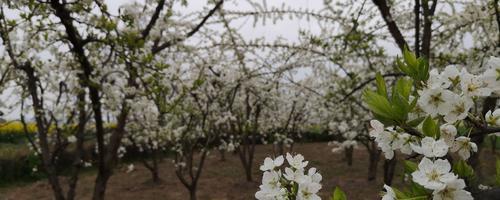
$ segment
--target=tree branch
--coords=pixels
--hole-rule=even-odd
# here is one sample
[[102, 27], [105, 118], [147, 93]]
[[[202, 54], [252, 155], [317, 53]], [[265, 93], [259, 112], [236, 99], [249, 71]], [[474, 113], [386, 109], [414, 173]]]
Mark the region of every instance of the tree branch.
[[424, 24], [423, 30], [422, 47], [422, 53], [421, 51], [422, 56], [428, 59], [430, 58], [430, 49], [432, 33], [432, 18], [434, 15], [437, 3], [437, 0], [434, 0], [434, 1], [430, 8], [429, 7], [429, 2], [428, 0], [424, 0], [422, 3], [423, 10]]
[[165, 49], [169, 47], [185, 40], [191, 37], [192, 36], [201, 29], [206, 22], [222, 5], [224, 1], [225, 0], [219, 0], [221, 1], [217, 2], [213, 9], [211, 9], [207, 15], [201, 20], [201, 22], [190, 31], [182, 38], [178, 38], [178, 37], [168, 41], [158, 46], [154, 46], [152, 49], [152, 54], [156, 54]]
[[147, 38], [151, 30], [154, 26], [159, 17], [160, 14], [164, 7], [165, 1], [166, 0], [160, 0], [157, 5], [155, 11], [151, 17], [151, 18], [145, 29], [141, 32], [142, 38], [143, 39]]
[[414, 50], [417, 57], [420, 57], [420, 0], [415, 0], [414, 12], [415, 18], [414, 27], [415, 25], [415, 39]]
[[384, 20], [385, 21], [390, 33], [394, 39], [399, 48], [400, 48], [402, 52], [407, 45], [407, 43], [399, 28], [395, 22], [390, 11], [390, 7], [388, 5], [386, 0], [372, 0], [379, 10]]

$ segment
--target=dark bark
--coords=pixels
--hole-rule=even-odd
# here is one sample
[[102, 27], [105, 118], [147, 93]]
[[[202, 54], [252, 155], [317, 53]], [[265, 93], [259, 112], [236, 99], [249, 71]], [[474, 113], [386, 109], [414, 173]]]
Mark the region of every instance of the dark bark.
[[498, 199], [500, 196], [500, 188], [494, 188], [496, 189], [485, 190], [487, 191], [482, 191], [477, 193], [473, 193], [473, 195], [474, 199], [479, 200], [498, 200]]
[[[53, 0], [49, 3], [54, 10], [55, 15], [59, 18], [65, 29], [68, 40], [72, 46], [71, 51], [77, 59], [83, 72], [78, 75], [82, 86], [88, 88], [90, 100], [91, 100], [94, 119], [96, 130], [96, 135], [98, 154], [98, 172], [95, 185], [93, 199], [96, 200], [100, 200], [104, 199], [107, 182], [112, 174], [112, 171], [117, 161], [117, 152], [123, 136], [128, 114], [130, 110], [126, 100], [134, 98], [134, 95], [126, 95], [125, 99], [122, 101], [121, 110], [117, 122], [117, 127], [113, 132], [110, 138], [108, 146], [105, 145], [104, 137], [105, 133], [103, 124], [102, 105], [100, 101], [100, 95], [99, 86], [92, 82], [92, 72], [94, 68], [85, 54], [84, 45], [88, 43], [88, 39], [83, 39], [75, 27], [69, 10], [62, 4], [57, 0]], [[136, 82], [137, 73], [131, 63], [126, 63], [127, 71], [129, 75], [127, 82], [127, 86], [132, 87], [136, 87], [138, 86]]]
[[157, 184], [162, 182], [160, 177], [159, 174], [159, 159], [161, 158], [158, 158], [158, 150], [154, 150], [152, 160], [153, 164], [153, 168], [152, 175], [153, 183], [155, 183]]
[[372, 0], [373, 2], [377, 7], [381, 14], [381, 15], [385, 22], [391, 35], [394, 39], [399, 48], [402, 50], [406, 47], [407, 47], [407, 43], [398, 26], [394, 20], [391, 13], [387, 0]]
[[275, 157], [282, 155], [284, 155], [284, 150], [285, 148], [283, 143], [281, 142], [277, 142], [279, 143], [273, 144], [273, 152]]
[[150, 153], [148, 154], [150, 155], [151, 163], [150, 163], [145, 159], [149, 156], [145, 153], [144, 155], [141, 159], [145, 167], [150, 171], [152, 183], [155, 184], [160, 184], [162, 181], [159, 175], [159, 160], [161, 159], [159, 154], [160, 152], [156, 149], [152, 149]]
[[21, 68], [26, 74], [28, 79], [27, 82], [28, 90], [30, 94], [33, 105], [33, 107], [39, 140], [39, 144], [41, 153], [40, 155], [44, 169], [48, 177], [49, 182], [53, 191], [54, 197], [57, 200], [63, 200], [65, 199], [63, 190], [62, 190], [56, 170], [51, 158], [51, 153], [47, 137], [49, 124], [44, 116], [45, 110], [42, 102], [38, 94], [37, 89], [37, 80], [34, 69], [30, 63], [25, 63]]
[[197, 199], [196, 194], [197, 189], [196, 191], [196, 185], [195, 185], [191, 188], [189, 188], [190, 200], [195, 200]]
[[369, 153], [369, 157], [368, 176], [368, 180], [371, 181], [376, 180], [377, 174], [378, 163], [380, 159], [380, 154], [381, 152], [379, 151], [375, 142], [371, 141], [369, 145], [372, 147], [369, 150], [368, 148]]
[[216, 5], [209, 12], [208, 14], [203, 17], [199, 24], [198, 24], [182, 38], [178, 37], [179, 38], [175, 38], [157, 46], [152, 47], [152, 54], [156, 54], [165, 49], [171, 46], [183, 41], [192, 36], [196, 33], [203, 27], [206, 22], [222, 5], [224, 1], [225, 0], [221, 0], [216, 3]]
[[[478, 148], [478, 152], [472, 154], [468, 161], [469, 163], [480, 178], [482, 176], [480, 168], [480, 152], [481, 152], [483, 148], [481, 144], [483, 143], [485, 138], [488, 134], [473, 134], [471, 137], [471, 141], [477, 144]], [[483, 117], [488, 111], [496, 109], [496, 106], [498, 98], [496, 97], [487, 97], [483, 102], [483, 107], [481, 111]], [[477, 126], [476, 124], [473, 125]]]
[[154, 26], [159, 17], [161, 12], [163, 9], [165, 4], [165, 0], [160, 0], [158, 3], [156, 9], [155, 7], [155, 11], [150, 19], [150, 20], [145, 28], [141, 33], [142, 37], [142, 39], [145, 39], [149, 34], [151, 30]]
[[226, 161], [225, 152], [225, 150], [223, 149], [221, 149], [219, 150], [220, 158], [219, 160], [223, 162]]
[[76, 136], [77, 140], [75, 152], [75, 159], [73, 162], [74, 168], [71, 176], [69, 180], [69, 188], [67, 194], [67, 199], [70, 200], [74, 199], [76, 195], [76, 188], [80, 171], [82, 167], [82, 163], [84, 150], [84, 137], [85, 127], [87, 120], [87, 115], [85, 107], [85, 90], [81, 90], [78, 94], [77, 98], [78, 98], [77, 105], [79, 112], [79, 121]]
[[[141, 160], [143, 164], [149, 171], [151, 175], [151, 180], [153, 184], [160, 184], [162, 181], [160, 177], [159, 176], [159, 169], [158, 162], [159, 164], [158, 157], [155, 155], [157, 154], [156, 150], [151, 151], [153, 152], [147, 153], [143, 153], [143, 155], [141, 158]], [[150, 157], [150, 162], [146, 159], [149, 157]]]
[[415, 38], [414, 51], [417, 57], [420, 57], [420, 0], [415, 0], [414, 11], [415, 20], [414, 24], [415, 28]]
[[109, 177], [111, 176], [111, 170], [105, 165], [105, 154], [106, 150], [104, 138], [105, 131], [104, 130], [102, 115], [102, 105], [100, 101], [100, 94], [98, 85], [92, 83], [91, 79], [93, 70], [93, 67], [89, 61], [85, 53], [84, 46], [86, 44], [77, 30], [73, 23], [73, 19], [71, 16], [70, 12], [65, 6], [65, 4], [61, 4], [58, 0], [51, 0], [50, 5], [54, 10], [54, 14], [59, 18], [65, 29], [67, 38], [72, 46], [71, 51], [77, 59], [83, 72], [83, 73], [78, 74], [80, 81], [83, 85], [81, 86], [88, 88], [89, 92], [89, 96], [92, 104], [92, 109], [94, 113], [94, 119], [96, 130], [96, 135], [98, 154], [98, 174], [95, 186], [93, 200], [100, 200], [104, 199], [105, 190], [105, 186]]
[[387, 185], [391, 186], [394, 176], [396, 166], [397, 162], [396, 155], [394, 155], [394, 156], [391, 160], [387, 160], [387, 158], [384, 162], [384, 183]]
[[429, 59], [430, 57], [430, 50], [432, 35], [432, 18], [434, 15], [437, 4], [437, 0], [434, 0], [431, 6], [429, 8], [429, 0], [423, 0], [422, 3], [423, 13], [424, 23], [422, 41], [422, 48], [421, 53], [423, 57]]
[[346, 148], [345, 151], [345, 158], [347, 162], [348, 166], [352, 166], [353, 162], [353, 149], [354, 151], [353, 147], [348, 147], [350, 148]]
[[252, 178], [252, 170], [253, 156], [254, 152], [252, 151], [250, 147], [253, 144], [249, 144], [248, 141], [238, 147], [237, 150], [239, 157], [244, 169], [245, 173], [246, 180], [249, 182], [253, 181]]
[[[175, 159], [183, 159], [187, 159], [186, 167], [177, 167], [176, 171], [176, 175], [189, 192], [191, 200], [196, 200], [196, 193], [198, 181], [201, 176], [203, 166], [208, 152], [206, 151], [202, 151], [200, 157], [198, 164], [196, 167], [196, 173], [193, 166], [194, 156], [194, 151], [192, 150], [187, 154], [189, 155], [184, 155], [180, 158], [178, 154]], [[185, 175], [186, 173], [189, 179], [188, 181], [185, 177]], [[184, 171], [184, 169], [187, 169], [188, 171]]]

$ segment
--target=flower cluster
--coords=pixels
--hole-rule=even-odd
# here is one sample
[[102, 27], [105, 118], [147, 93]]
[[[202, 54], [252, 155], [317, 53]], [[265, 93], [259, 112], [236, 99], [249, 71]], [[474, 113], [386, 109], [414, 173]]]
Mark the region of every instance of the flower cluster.
[[[465, 181], [463, 179], [459, 179], [458, 176], [451, 172], [450, 173], [451, 167], [450, 163], [446, 160], [440, 159], [433, 161], [428, 158], [424, 157], [418, 166], [418, 170], [417, 170], [411, 174], [413, 181], [421, 185], [427, 189], [433, 190], [432, 195], [432, 200], [458, 199], [463, 200], [472, 200], [473, 198], [470, 192], [463, 189], [466, 187]], [[386, 185], [383, 185], [387, 192], [382, 198], [384, 200], [392, 200], [397, 199], [397, 195], [394, 191], [394, 189]]]
[[370, 123], [372, 130], [370, 130], [370, 136], [375, 138], [375, 140], [387, 159], [392, 159], [394, 156], [394, 151], [399, 150], [403, 153], [408, 155], [412, 153], [412, 149], [410, 145], [414, 138], [407, 133], [399, 133], [392, 127], [385, 128], [383, 124], [376, 120], [371, 120]]
[[[441, 138], [437, 140], [432, 137], [423, 137], [418, 144], [416, 138], [406, 133], [399, 133], [391, 128], [384, 128], [383, 124], [376, 120], [371, 120], [372, 129], [370, 135], [374, 137], [387, 159], [392, 159], [395, 150], [399, 149], [402, 153], [409, 154], [413, 152], [420, 154], [424, 156], [418, 166], [417, 170], [411, 174], [412, 180], [427, 189], [433, 190], [433, 199], [472, 199], [471, 194], [464, 190], [465, 186], [465, 182], [456, 175], [451, 172], [451, 164], [445, 159], [436, 159], [447, 155], [449, 150], [453, 152], [457, 152], [462, 159], [469, 159], [471, 151], [477, 151], [477, 145], [469, 140], [470, 138], [463, 136], [454, 138], [457, 134], [457, 130], [453, 125], [447, 124], [441, 126]], [[386, 186], [387, 193], [383, 197], [384, 200], [396, 199], [394, 192]]]
[[308, 163], [300, 153], [294, 156], [287, 152], [286, 159], [289, 166], [283, 169], [283, 165], [285, 160], [284, 156], [279, 156], [274, 159], [269, 157], [265, 158], [263, 165], [260, 166], [260, 170], [263, 171], [262, 184], [259, 191], [255, 195], [256, 199], [261, 200], [286, 200], [290, 199], [305, 200], [318, 200], [321, 198], [316, 194], [322, 187], [320, 183], [322, 176], [318, 173], [316, 168], [309, 168], [306, 174], [306, 167]]
[[[465, 68], [459, 69], [454, 66], [448, 66], [441, 72], [435, 69], [428, 71], [428, 65], [421, 59], [416, 59], [410, 52], [404, 52], [405, 64], [399, 62], [399, 66], [412, 80], [404, 78], [397, 80], [391, 95], [387, 90], [382, 78], [378, 75], [377, 93], [366, 92], [365, 98], [371, 109], [376, 114], [377, 120], [370, 120], [371, 129], [370, 133], [387, 159], [392, 159], [396, 150], [408, 155], [422, 156], [418, 164], [407, 160], [405, 171], [410, 175], [412, 182], [426, 189], [418, 194], [401, 192], [388, 186], [384, 186], [386, 191], [383, 200], [399, 199], [409, 197], [427, 197], [435, 200], [448, 199], [459, 199], [468, 200], [473, 198], [470, 192], [466, 191], [466, 180], [473, 175], [473, 169], [464, 162], [469, 159], [473, 153], [478, 152], [478, 146], [470, 138], [475, 134], [488, 134], [492, 131], [483, 132], [488, 128], [498, 127], [500, 123], [500, 109], [487, 112], [484, 118], [473, 109], [480, 98], [498, 94], [500, 90], [500, 59], [492, 57], [486, 63], [487, 69], [481, 74], [477, 75], [469, 73]], [[460, 159], [452, 166], [449, 159], [449, 153], [456, 153]]]
[[424, 88], [418, 91], [420, 97], [418, 100], [418, 105], [425, 113], [434, 117], [439, 115], [448, 123], [454, 123], [467, 117], [470, 109], [473, 107], [475, 98], [489, 96], [493, 93], [499, 94], [500, 90], [500, 81], [499, 77], [500, 65], [500, 58], [493, 57], [488, 60], [487, 65], [488, 69], [483, 74], [477, 75], [471, 74], [464, 67], [460, 70], [454, 66], [447, 66], [440, 74], [435, 68], [429, 72], [429, 78]]

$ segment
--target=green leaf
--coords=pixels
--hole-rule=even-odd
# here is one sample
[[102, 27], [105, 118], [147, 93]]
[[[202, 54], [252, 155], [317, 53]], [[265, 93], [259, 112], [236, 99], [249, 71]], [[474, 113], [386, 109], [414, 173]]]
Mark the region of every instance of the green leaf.
[[331, 198], [331, 200], [347, 200], [347, 198], [344, 192], [338, 187], [336, 187]]
[[439, 133], [440, 131], [439, 127], [433, 119], [429, 116], [424, 120], [422, 127], [423, 134], [430, 137], [437, 138], [439, 137]]
[[422, 121], [427, 117], [421, 117], [414, 119], [408, 122], [407, 121], [407, 125], [411, 126], [412, 127], [417, 127], [421, 122], [422, 124]]
[[402, 122], [406, 121], [408, 114], [410, 110], [410, 106], [406, 99], [400, 95], [395, 95], [391, 105], [393, 108], [393, 113], [395, 118], [398, 122]]
[[400, 58], [397, 58], [396, 60], [396, 64], [399, 69], [400, 70], [404, 73], [409, 76], [413, 76], [411, 74], [411, 70], [409, 68], [406, 64], [402, 62]]
[[389, 119], [394, 119], [394, 111], [390, 103], [387, 99], [387, 98], [383, 96], [369, 90], [365, 90], [363, 94], [364, 100], [367, 104], [370, 110], [374, 113], [382, 117]]
[[413, 110], [414, 110], [415, 106], [416, 108], [418, 98], [413, 98], [413, 99], [410, 104], [410, 109]]
[[412, 161], [406, 160], [404, 162], [404, 171], [405, 173], [410, 174], [417, 170], [418, 168], [418, 164]]
[[379, 115], [375, 113], [372, 113], [374, 117], [374, 119], [376, 119], [382, 123], [387, 126], [391, 126], [398, 125], [398, 123], [397, 123], [392, 119], [387, 118]]
[[392, 102], [394, 107], [395, 105], [395, 110], [400, 111], [398, 114], [400, 119], [406, 120], [408, 113], [411, 109], [411, 106], [409, 102], [409, 96], [411, 92], [412, 84], [411, 80], [403, 78], [399, 79], [398, 79], [392, 90]]
[[380, 72], [377, 72], [376, 75], [377, 92], [377, 93], [383, 96], [388, 96], [387, 94], [387, 90], [386, 86], [385, 81]]
[[426, 189], [422, 186], [412, 181], [411, 182], [411, 188], [410, 186], [411, 195], [412, 199], [416, 199], [415, 200], [419, 199], [423, 200], [428, 199], [428, 194], [429, 196], [427, 189]]
[[429, 77], [429, 64], [426, 59], [422, 58], [420, 58], [417, 60], [418, 64], [418, 80], [421, 81], [427, 81]]
[[397, 94], [403, 97], [404, 97], [404, 99], [408, 101], [410, 96], [412, 87], [413, 86], [413, 82], [411, 79], [403, 78], [399, 78], [393, 88], [392, 95], [393, 93], [393, 96]]
[[471, 178], [474, 176], [474, 172], [473, 168], [469, 165], [463, 160], [460, 160], [453, 165], [453, 172], [459, 176], [459, 177], [464, 178], [470, 179]]
[[409, 66], [410, 70], [412, 69], [416, 69], [418, 65], [418, 61], [415, 54], [408, 50], [408, 48], [405, 48], [403, 51], [403, 56], [406, 64]]
[[408, 195], [401, 191], [393, 187], [391, 187], [394, 192], [396, 196], [396, 199], [400, 200], [401, 199], [407, 199], [409, 198]]

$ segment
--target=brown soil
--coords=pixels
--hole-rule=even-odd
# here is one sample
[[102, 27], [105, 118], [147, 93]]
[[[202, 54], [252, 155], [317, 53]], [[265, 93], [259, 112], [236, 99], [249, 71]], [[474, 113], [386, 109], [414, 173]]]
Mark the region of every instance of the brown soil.
[[[326, 143], [296, 144], [294, 151], [303, 154], [311, 166], [318, 168], [323, 177], [323, 188], [319, 195], [324, 199], [328, 199], [334, 187], [339, 186], [346, 192], [349, 199], [358, 200], [378, 199], [382, 185], [382, 159], [379, 165], [377, 181], [367, 181], [368, 156], [365, 149], [360, 147], [354, 151], [354, 161], [352, 166], [347, 166], [342, 153], [332, 154]], [[268, 145], [259, 145], [256, 151], [253, 173], [254, 182], [246, 182], [243, 170], [238, 155], [226, 154], [226, 161], [221, 162], [219, 153], [214, 151], [209, 154], [199, 183], [197, 196], [199, 200], [243, 200], [254, 199], [254, 194], [258, 189], [261, 177], [258, 167], [266, 156], [272, 155], [272, 147]], [[150, 180], [150, 172], [139, 163], [135, 163], [136, 170], [130, 173], [125, 173], [126, 164], [116, 170], [109, 182], [106, 197], [111, 200], [122, 200], [157, 199], [180, 200], [189, 199], [188, 192], [179, 181], [175, 175], [172, 162], [166, 160], [162, 163], [160, 172], [163, 183], [159, 185], [151, 185]], [[50, 188], [45, 180], [28, 185], [19, 187], [5, 188], [0, 191], [0, 199], [15, 200], [33, 200], [52, 199]], [[79, 199], [91, 199], [95, 174], [88, 174], [81, 177], [77, 193]], [[395, 181], [398, 185], [401, 181], [401, 164], [399, 164]], [[495, 159], [484, 159], [488, 161]]]

